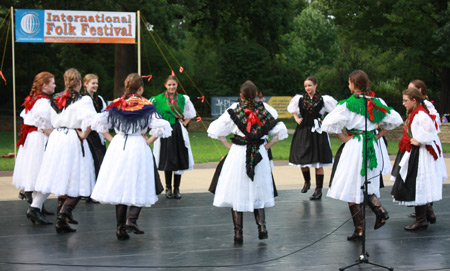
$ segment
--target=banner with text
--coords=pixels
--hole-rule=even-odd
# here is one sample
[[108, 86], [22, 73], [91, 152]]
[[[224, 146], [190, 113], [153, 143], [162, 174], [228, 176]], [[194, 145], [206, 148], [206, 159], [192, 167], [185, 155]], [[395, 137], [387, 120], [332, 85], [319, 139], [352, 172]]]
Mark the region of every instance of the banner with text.
[[109, 43], [114, 44], [118, 43], [125, 44], [132, 44], [136, 43], [136, 13], [128, 12], [79, 11], [67, 10], [43, 10], [17, 9], [15, 20], [15, 33], [17, 42], [32, 43]]

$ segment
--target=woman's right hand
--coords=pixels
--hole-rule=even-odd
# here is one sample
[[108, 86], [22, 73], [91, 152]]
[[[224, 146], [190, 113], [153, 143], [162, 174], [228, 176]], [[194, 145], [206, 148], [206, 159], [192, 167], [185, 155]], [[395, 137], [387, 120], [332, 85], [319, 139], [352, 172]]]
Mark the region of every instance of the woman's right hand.
[[296, 118], [296, 121], [299, 126], [303, 120], [303, 118]]

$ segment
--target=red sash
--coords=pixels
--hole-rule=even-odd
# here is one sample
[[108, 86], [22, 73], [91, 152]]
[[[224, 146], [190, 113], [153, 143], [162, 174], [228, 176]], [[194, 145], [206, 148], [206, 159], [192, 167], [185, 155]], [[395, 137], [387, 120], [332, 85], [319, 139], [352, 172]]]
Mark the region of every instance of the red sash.
[[21, 124], [21, 126], [20, 131], [18, 137], [19, 135], [19, 139], [17, 142], [16, 146], [18, 147], [22, 145], [24, 145], [26, 139], [28, 134], [32, 132], [37, 131], [38, 129], [37, 127], [24, 124]]
[[[403, 153], [406, 151], [411, 151], [412, 147], [412, 143], [411, 145], [410, 141], [413, 136], [411, 130], [411, 122], [412, 124], [414, 117], [419, 113], [417, 112], [422, 111], [426, 113], [435, 122], [435, 118], [428, 113], [422, 105], [419, 105], [408, 115], [403, 127], [403, 134], [401, 139], [399, 143], [399, 151]], [[425, 146], [429, 153], [433, 156], [434, 160], [437, 160], [438, 156], [442, 155], [441, 154], [441, 151], [438, 145], [434, 142], [435, 145], [437, 150], [438, 150], [439, 154], [437, 154], [432, 146], [433, 145], [425, 145]], [[436, 121], [435, 124], [436, 126]]]

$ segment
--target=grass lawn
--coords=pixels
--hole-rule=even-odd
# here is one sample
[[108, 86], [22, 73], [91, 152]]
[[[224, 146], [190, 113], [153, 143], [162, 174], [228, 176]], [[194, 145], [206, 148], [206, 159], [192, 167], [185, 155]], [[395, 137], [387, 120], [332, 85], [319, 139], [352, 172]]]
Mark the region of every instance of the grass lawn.
[[[193, 152], [195, 164], [196, 163], [218, 162], [223, 156], [227, 154], [228, 150], [217, 140], [212, 139], [208, 137], [206, 132], [190, 132], [190, 137], [191, 145]], [[272, 149], [274, 160], [288, 160], [292, 138], [292, 135], [289, 135], [289, 138], [278, 142]], [[14, 152], [13, 134], [10, 132], [0, 132], [0, 156]], [[14, 159], [0, 158], [0, 171], [12, 171], [14, 167]], [[388, 144], [388, 150], [389, 154], [394, 155], [398, 152], [398, 141], [390, 141]], [[335, 136], [330, 138], [333, 155], [335, 154], [341, 143]], [[444, 153], [450, 153], [450, 144], [443, 144]], [[289, 129], [295, 128], [295, 123], [286, 122]]]

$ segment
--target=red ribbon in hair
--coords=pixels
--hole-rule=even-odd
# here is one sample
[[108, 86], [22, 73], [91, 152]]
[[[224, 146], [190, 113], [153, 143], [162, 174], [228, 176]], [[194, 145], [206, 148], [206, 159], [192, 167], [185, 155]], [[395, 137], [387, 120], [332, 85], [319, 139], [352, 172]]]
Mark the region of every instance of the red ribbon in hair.
[[60, 109], [66, 106], [67, 101], [67, 97], [70, 95], [70, 91], [68, 91], [63, 94], [63, 95], [56, 98], [56, 103], [59, 109]]
[[373, 109], [374, 107], [381, 111], [385, 113], [387, 113], [387, 109], [380, 107], [379, 107], [373, 103], [372, 104], [372, 100], [368, 100], [368, 106], [369, 118], [372, 122], [374, 120], [373, 111]]
[[255, 113], [251, 110], [247, 109], [244, 109], [244, 113], [248, 115], [248, 120], [246, 129], [250, 134], [251, 126], [257, 123], [258, 125], [262, 125], [261, 121], [259, 119]]
[[126, 107], [128, 104], [126, 100], [122, 98], [118, 98], [117, 101], [109, 105], [106, 109], [110, 109], [112, 107], [118, 107], [119, 109], [122, 108], [122, 109]]

